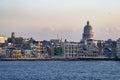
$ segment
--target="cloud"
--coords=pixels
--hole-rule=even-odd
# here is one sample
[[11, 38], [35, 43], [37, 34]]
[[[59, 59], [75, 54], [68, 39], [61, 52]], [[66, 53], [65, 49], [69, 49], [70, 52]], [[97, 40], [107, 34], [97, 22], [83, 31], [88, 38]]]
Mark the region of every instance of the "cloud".
[[[70, 40], [74, 40], [78, 41], [82, 38], [83, 28], [86, 24], [86, 21], [89, 20], [92, 27], [93, 27], [95, 34], [95, 39], [104, 39], [111, 38], [115, 39], [119, 37], [120, 31], [119, 25], [120, 17], [120, 13], [119, 6], [117, 1], [109, 0], [109, 5], [108, 3], [107, 5], [108, 1], [103, 1], [93, 0], [92, 1], [84, 0], [86, 1], [76, 0], [75, 1], [71, 0], [67, 1], [63, 0], [51, 0], [53, 1], [45, 0], [38, 0], [34, 1], [30, 0], [29, 1], [19, 0], [13, 0], [12, 2], [10, 1], [5, 0], [0, 2], [0, 23], [1, 33], [4, 33], [8, 35], [9, 36], [11, 31], [17, 32], [15, 33], [19, 35], [17, 36], [23, 36], [28, 37], [32, 36], [36, 38], [37, 39], [45, 39], [56, 38], [57, 33], [58, 34], [64, 38], [66, 38]], [[101, 5], [102, 3], [102, 7]]]

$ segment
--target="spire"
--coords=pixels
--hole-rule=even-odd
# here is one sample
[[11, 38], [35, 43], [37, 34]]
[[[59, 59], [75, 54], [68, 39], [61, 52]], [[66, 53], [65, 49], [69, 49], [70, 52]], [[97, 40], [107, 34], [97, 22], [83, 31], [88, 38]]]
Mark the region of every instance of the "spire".
[[87, 25], [89, 25], [89, 21], [87, 21]]

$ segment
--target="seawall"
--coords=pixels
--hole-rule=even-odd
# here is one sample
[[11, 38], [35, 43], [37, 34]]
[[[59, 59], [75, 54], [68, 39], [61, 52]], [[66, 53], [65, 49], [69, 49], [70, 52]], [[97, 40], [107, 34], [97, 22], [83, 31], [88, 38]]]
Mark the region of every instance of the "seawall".
[[1, 58], [0, 61], [120, 61], [120, 59], [116, 58], [71, 58], [73, 59], [69, 58], [52, 58], [46, 59], [32, 58]]

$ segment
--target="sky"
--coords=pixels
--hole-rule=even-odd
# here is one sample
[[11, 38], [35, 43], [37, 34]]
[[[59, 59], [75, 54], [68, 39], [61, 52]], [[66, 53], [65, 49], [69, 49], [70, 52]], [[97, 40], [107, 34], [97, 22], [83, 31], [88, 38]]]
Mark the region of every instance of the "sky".
[[39, 40], [47, 40], [60, 38], [69, 40], [70, 41], [79, 41], [82, 39], [82, 35], [84, 27], [85, 26], [87, 21], [89, 20], [90, 21], [90, 25], [92, 26], [94, 34], [94, 39], [97, 40], [105, 40], [110, 39], [115, 40], [119, 38], [120, 38], [120, 0], [0, 0], [0, 34], [3, 34], [9, 37], [11, 36], [11, 32], [15, 32], [16, 33], [16, 37], [20, 37], [21, 36], [27, 38], [33, 37], [34, 39]]

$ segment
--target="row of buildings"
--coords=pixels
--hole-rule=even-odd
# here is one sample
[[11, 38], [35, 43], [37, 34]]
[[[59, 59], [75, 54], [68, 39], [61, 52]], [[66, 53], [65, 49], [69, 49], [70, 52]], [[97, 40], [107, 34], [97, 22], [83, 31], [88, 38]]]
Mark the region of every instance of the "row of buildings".
[[119, 39], [115, 41], [110, 40], [112, 39], [105, 40], [107, 41], [101, 40], [94, 40], [94, 34], [93, 30], [88, 21], [84, 28], [84, 30], [82, 36], [83, 36], [81, 41], [80, 39], [80, 42], [73, 42], [65, 40], [63, 41], [59, 39], [52, 39], [49, 41], [45, 40], [41, 41], [37, 41], [32, 38], [28, 38], [28, 39], [21, 37], [16, 37], [14, 32], [11, 33], [11, 37], [7, 38], [6, 36], [2, 35], [0, 35], [0, 58], [37, 58], [41, 59], [54, 58], [105, 58], [103, 57], [110, 58], [120, 58], [120, 39]]

